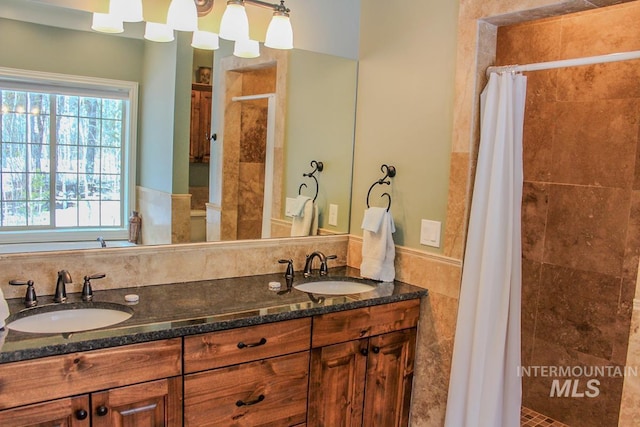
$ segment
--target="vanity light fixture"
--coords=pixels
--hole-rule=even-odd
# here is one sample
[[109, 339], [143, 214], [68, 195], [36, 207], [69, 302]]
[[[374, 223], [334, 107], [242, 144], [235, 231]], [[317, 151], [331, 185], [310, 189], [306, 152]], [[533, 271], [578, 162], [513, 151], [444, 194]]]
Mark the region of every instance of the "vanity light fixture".
[[280, 5], [275, 7], [273, 16], [268, 27], [265, 39], [265, 46], [276, 49], [293, 49], [293, 32], [289, 16], [290, 10], [284, 6], [284, 0], [281, 0]]
[[167, 25], [178, 31], [198, 31], [198, 13], [196, 4], [194, 0], [171, 0], [168, 11], [167, 18]]
[[124, 30], [123, 22], [121, 18], [117, 17], [114, 15], [106, 13], [93, 13], [92, 23], [91, 28], [95, 31], [106, 33], [122, 33]]
[[[234, 48], [234, 55], [247, 58], [253, 58], [259, 56], [259, 42], [249, 39], [249, 24], [245, 8], [245, 4], [253, 5], [273, 9], [273, 15], [266, 33], [264, 45], [276, 49], [293, 49], [293, 32], [289, 15], [290, 9], [285, 6], [283, 0], [278, 3], [270, 3], [260, 0], [227, 0], [227, 6], [221, 20], [219, 37], [237, 42]], [[144, 35], [145, 39], [158, 42], [169, 42], [174, 40], [173, 30], [193, 32], [192, 46], [201, 49], [214, 50], [219, 47], [218, 34], [198, 30], [198, 8], [207, 7], [206, 12], [211, 10], [212, 1], [206, 2], [199, 0], [171, 0], [167, 15], [167, 24], [147, 22]], [[142, 5], [142, 0], [110, 0], [109, 7], [109, 13], [94, 13], [91, 28], [96, 31], [108, 33], [120, 33], [124, 31], [123, 22], [138, 22], [143, 20]]]
[[212, 32], [204, 31], [194, 31], [191, 46], [198, 49], [209, 50], [215, 50], [219, 48], [219, 39], [218, 34]]
[[145, 28], [144, 38], [151, 41], [158, 42], [170, 42], [174, 40], [174, 31], [171, 27], [166, 24], [150, 22], [147, 22]]
[[274, 12], [265, 37], [265, 46], [278, 49], [293, 49], [293, 32], [289, 16], [290, 10], [284, 4], [284, 0], [281, 0], [279, 4], [270, 3], [259, 0], [228, 0], [227, 5], [220, 24], [220, 37], [225, 39], [234, 41], [245, 40], [249, 38], [248, 20], [244, 4], [249, 4], [272, 9]]
[[239, 40], [235, 41], [234, 46], [234, 50], [233, 55], [238, 57], [245, 58], [255, 58], [260, 56], [259, 43], [255, 40], [246, 39], [244, 40]]
[[226, 8], [221, 19], [219, 34], [220, 37], [224, 39], [233, 41], [249, 39], [249, 24], [243, 0], [228, 0]]

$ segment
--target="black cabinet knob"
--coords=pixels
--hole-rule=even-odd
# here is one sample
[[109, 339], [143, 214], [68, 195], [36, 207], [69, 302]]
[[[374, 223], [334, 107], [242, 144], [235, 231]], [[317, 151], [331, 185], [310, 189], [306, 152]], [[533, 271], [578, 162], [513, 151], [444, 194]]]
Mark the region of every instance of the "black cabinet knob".
[[368, 354], [368, 349], [366, 348], [362, 348], [360, 351], [360, 352], [363, 356], [367, 356]]
[[96, 410], [96, 414], [99, 416], [103, 416], [107, 415], [108, 411], [108, 409], [106, 406], [102, 405], [100, 405]]
[[372, 347], [372, 351], [374, 354], [378, 354], [380, 351], [380, 347], [374, 346]]
[[88, 417], [88, 413], [87, 411], [83, 409], [80, 409], [76, 411], [75, 415], [78, 420], [83, 420], [87, 418]]

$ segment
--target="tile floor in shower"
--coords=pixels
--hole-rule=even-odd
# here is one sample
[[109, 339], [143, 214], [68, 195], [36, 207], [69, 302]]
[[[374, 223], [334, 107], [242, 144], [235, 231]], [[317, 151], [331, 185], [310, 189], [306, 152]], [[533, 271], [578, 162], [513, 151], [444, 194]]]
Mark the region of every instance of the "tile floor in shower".
[[521, 412], [521, 427], [569, 427], [569, 426], [537, 412], [525, 407], [522, 407]]

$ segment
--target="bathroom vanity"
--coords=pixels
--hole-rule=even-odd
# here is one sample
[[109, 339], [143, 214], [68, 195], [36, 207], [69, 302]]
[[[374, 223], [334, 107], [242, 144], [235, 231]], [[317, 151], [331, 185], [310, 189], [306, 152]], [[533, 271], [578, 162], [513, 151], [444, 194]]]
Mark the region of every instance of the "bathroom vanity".
[[[0, 353], [0, 426], [44, 425], [85, 426], [135, 425], [140, 426], [290, 425], [323, 426], [341, 424], [345, 416], [351, 417], [351, 425], [408, 425], [414, 353], [421, 298], [427, 295], [426, 290], [398, 282], [378, 285], [373, 291], [358, 294], [317, 297], [285, 286], [278, 292], [267, 289], [270, 281], [284, 281], [281, 275], [263, 275], [239, 278], [111, 290], [96, 293], [96, 300], [118, 302], [134, 291], [140, 298], [130, 319], [108, 328], [69, 334], [44, 335], [7, 331]], [[10, 300], [12, 312], [20, 309], [20, 301]]]

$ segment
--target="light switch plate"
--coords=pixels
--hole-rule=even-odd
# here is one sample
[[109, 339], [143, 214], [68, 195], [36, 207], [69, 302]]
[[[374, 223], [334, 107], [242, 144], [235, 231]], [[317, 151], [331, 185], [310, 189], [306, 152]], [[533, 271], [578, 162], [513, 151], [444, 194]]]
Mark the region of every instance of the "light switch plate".
[[437, 221], [428, 220], [422, 219], [421, 224], [420, 243], [423, 245], [440, 248], [441, 222]]
[[328, 224], [332, 226], [337, 226], [338, 222], [338, 205], [334, 204], [330, 204], [329, 207], [329, 215]]
[[289, 217], [293, 217], [293, 208], [296, 201], [296, 199], [287, 197], [286, 199], [285, 206], [285, 215]]

